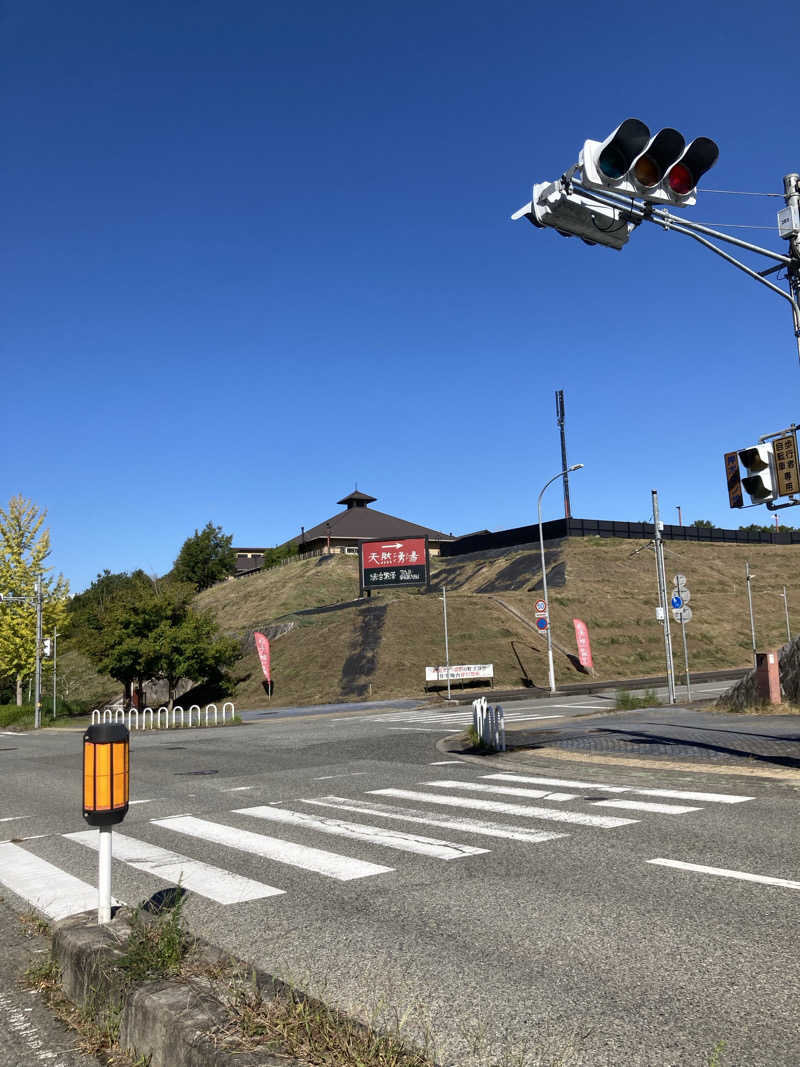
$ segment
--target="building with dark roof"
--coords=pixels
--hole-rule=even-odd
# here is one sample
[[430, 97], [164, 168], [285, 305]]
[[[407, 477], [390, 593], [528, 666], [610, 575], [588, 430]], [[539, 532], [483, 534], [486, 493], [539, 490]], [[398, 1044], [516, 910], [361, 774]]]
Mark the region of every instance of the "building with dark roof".
[[[378, 499], [356, 489], [337, 502], [346, 509], [307, 529], [302, 526], [300, 534], [285, 543], [296, 546], [300, 556], [333, 553], [357, 554], [360, 542], [390, 538], [427, 537], [430, 554], [439, 555], [442, 544], [454, 541], [454, 536], [368, 507]], [[237, 576], [260, 569], [266, 549], [248, 548], [234, 548], [237, 559]]]

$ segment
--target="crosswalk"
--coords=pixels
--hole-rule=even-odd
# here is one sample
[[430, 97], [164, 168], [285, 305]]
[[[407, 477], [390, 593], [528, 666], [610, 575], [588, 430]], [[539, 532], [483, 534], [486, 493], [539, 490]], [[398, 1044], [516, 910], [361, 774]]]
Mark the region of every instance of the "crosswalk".
[[[151, 893], [166, 884], [177, 885], [213, 903], [228, 906], [282, 897], [297, 890], [297, 882], [280, 874], [289, 868], [313, 878], [347, 882], [399, 874], [410, 853], [422, 862], [465, 861], [486, 862], [491, 851], [509, 842], [535, 847], [580, 833], [633, 826], [642, 819], [693, 815], [713, 805], [737, 805], [754, 799], [746, 795], [586, 782], [510, 773], [488, 773], [458, 779], [430, 776], [408, 785], [369, 789], [354, 797], [330, 794], [232, 809], [210, 818], [187, 813], [160, 817], [136, 825], [141, 836], [113, 832], [113, 860], [144, 875]], [[91, 852], [98, 851], [98, 831], [92, 830], [0, 842], [0, 884], [54, 920], [95, 908], [97, 901]], [[330, 837], [349, 840], [351, 855], [321, 847]], [[206, 857], [212, 850], [216, 864], [191, 856], [193, 841]], [[246, 874], [232, 870], [243, 853]], [[173, 850], [172, 845], [183, 842], [187, 852]], [[389, 853], [389, 865], [379, 861]]]
[[[363, 716], [353, 716], [330, 718], [332, 723], [356, 725], [366, 722], [381, 724], [391, 730], [414, 729], [426, 732], [449, 732], [471, 725], [473, 721], [472, 710], [439, 712], [426, 709], [415, 709], [406, 711]], [[524, 710], [512, 711], [504, 709], [505, 723], [564, 718], [562, 713], [550, 714]], [[608, 704], [598, 704], [591, 707], [606, 708]]]

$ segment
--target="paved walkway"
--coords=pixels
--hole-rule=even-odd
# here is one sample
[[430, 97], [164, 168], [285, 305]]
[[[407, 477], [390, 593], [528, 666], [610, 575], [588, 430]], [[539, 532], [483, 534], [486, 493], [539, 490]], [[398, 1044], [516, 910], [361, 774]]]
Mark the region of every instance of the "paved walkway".
[[537, 728], [527, 725], [507, 730], [509, 748], [526, 748], [532, 752], [544, 747], [567, 752], [626, 756], [662, 760], [727, 764], [731, 766], [759, 763], [780, 767], [800, 769], [800, 716], [762, 716], [701, 712], [680, 708], [655, 708], [565, 721], [553, 726]]

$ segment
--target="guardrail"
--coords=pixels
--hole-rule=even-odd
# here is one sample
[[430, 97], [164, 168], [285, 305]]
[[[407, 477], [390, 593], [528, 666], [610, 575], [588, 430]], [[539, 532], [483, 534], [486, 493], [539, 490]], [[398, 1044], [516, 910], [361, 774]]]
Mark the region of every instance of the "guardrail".
[[504, 712], [501, 705], [489, 705], [484, 697], [473, 701], [473, 725], [483, 745], [496, 751], [506, 751]]
[[[171, 709], [164, 706], [154, 709], [148, 706], [141, 710], [133, 708], [126, 712], [121, 709], [92, 710], [91, 723], [116, 722], [126, 724], [129, 730], [182, 728], [218, 725], [225, 725], [228, 721], [233, 722], [235, 718], [235, 706], [233, 702], [224, 702], [220, 710], [215, 703], [205, 706], [204, 719], [202, 723], [203, 712], [199, 705], [192, 705], [187, 710], [178, 704]], [[208, 721], [213, 712], [213, 722]]]

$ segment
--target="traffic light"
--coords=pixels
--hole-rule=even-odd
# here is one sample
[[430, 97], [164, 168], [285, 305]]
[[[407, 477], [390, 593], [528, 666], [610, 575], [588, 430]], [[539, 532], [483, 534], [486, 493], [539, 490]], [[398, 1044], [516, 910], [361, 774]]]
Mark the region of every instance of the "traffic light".
[[687, 146], [681, 133], [671, 128], [664, 128], [652, 137], [647, 126], [636, 118], [625, 119], [603, 142], [586, 140], [579, 161], [585, 186], [602, 191], [611, 191], [652, 202], [684, 207], [696, 204], [696, 187], [700, 179], [715, 163], [719, 154], [717, 145], [707, 137], [696, 138]]
[[561, 182], [534, 184], [531, 202], [512, 215], [512, 219], [526, 218], [536, 227], [553, 227], [564, 237], [578, 236], [587, 244], [599, 244], [619, 250], [628, 240], [633, 224], [627, 221], [625, 211], [581, 197], [577, 191], [568, 192]]
[[741, 466], [748, 472], [741, 480], [742, 486], [753, 504], [762, 504], [772, 500], [778, 495], [775, 483], [773, 451], [773, 446], [767, 442], [738, 451], [738, 456]]

